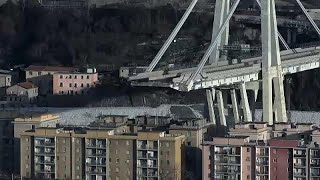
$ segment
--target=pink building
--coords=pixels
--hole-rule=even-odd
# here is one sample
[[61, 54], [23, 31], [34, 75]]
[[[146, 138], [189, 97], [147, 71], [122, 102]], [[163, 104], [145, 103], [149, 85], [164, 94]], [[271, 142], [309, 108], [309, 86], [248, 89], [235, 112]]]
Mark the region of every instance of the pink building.
[[56, 95], [83, 95], [88, 94], [88, 92], [91, 88], [95, 86], [95, 85], [98, 81], [98, 74], [96, 70], [97, 69], [87, 69], [87, 71], [85, 72], [72, 72], [70, 73], [60, 72], [53, 74], [53, 94]]

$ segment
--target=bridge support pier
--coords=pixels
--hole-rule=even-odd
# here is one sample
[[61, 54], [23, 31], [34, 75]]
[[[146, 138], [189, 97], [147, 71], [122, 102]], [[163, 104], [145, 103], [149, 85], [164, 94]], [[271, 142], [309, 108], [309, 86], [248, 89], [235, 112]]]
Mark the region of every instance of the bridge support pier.
[[220, 122], [220, 126], [223, 127], [227, 127], [226, 119], [224, 111], [225, 110], [224, 105], [222, 91], [220, 90], [216, 90], [217, 99], [218, 105], [219, 116]]
[[236, 90], [235, 89], [231, 89], [230, 91], [232, 106], [233, 113], [235, 122], [235, 124], [240, 123], [239, 113], [238, 104], [236, 93]]
[[[228, 15], [230, 7], [230, 0], [216, 0], [215, 9], [213, 26], [212, 35], [212, 42], [214, 41], [217, 36], [219, 32], [219, 30], [223, 24], [223, 23], [226, 19]], [[228, 44], [229, 36], [229, 26], [228, 24], [225, 30], [219, 39], [217, 45], [214, 49], [209, 59], [209, 64], [212, 64], [218, 62], [220, 58], [220, 54], [219, 47], [221, 47]], [[222, 61], [227, 60], [227, 57], [224, 55], [221, 59]]]
[[210, 121], [216, 125], [217, 123], [216, 124], [216, 119], [214, 110], [215, 94], [215, 89], [213, 88], [211, 89], [207, 89], [206, 92], [207, 101], [208, 105], [209, 115]]
[[240, 95], [241, 95], [243, 111], [244, 119], [245, 122], [252, 122], [252, 117], [251, 110], [249, 104], [248, 97], [245, 85], [245, 83], [241, 83], [240, 86]]
[[[273, 125], [275, 119], [277, 123], [277, 121], [287, 122], [286, 110], [284, 98], [283, 83], [283, 79], [281, 61], [280, 54], [279, 41], [277, 35], [278, 30], [277, 28], [277, 24], [275, 6], [275, 0], [263, 0], [262, 3], [261, 15], [262, 43], [262, 71], [263, 93], [263, 121], [269, 123], [269, 125]], [[273, 118], [273, 108], [272, 95], [273, 97], [272, 88], [272, 81], [273, 79], [274, 87], [275, 101], [274, 105], [276, 110], [276, 119]]]

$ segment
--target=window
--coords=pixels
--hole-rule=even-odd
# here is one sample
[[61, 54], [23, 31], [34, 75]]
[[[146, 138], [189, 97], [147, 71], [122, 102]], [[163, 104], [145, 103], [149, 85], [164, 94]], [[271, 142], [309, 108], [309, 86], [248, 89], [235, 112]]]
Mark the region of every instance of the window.
[[126, 151], [126, 154], [129, 155], [130, 153], [130, 151]]
[[250, 161], [250, 157], [246, 157], [246, 161]]
[[72, 87], [72, 85], [73, 84], [69, 83], [69, 87]]
[[118, 154], [118, 150], [115, 150], [115, 154]]
[[64, 91], [61, 91], [61, 94], [64, 94]]
[[168, 161], [167, 159], [167, 165], [171, 164], [170, 163], [169, 159]]
[[120, 161], [120, 159], [118, 157], [116, 160], [116, 163], [119, 163]]
[[129, 164], [130, 160], [126, 160], [126, 163]]
[[247, 152], [250, 152], [250, 148], [247, 148]]
[[38, 76], [41, 76], [42, 74], [42, 72], [38, 72]]
[[63, 75], [60, 75], [60, 79], [63, 79]]
[[88, 82], [87, 84], [87, 88], [91, 87], [90, 86]]
[[77, 75], [76, 76], [75, 74], [74, 79], [77, 79]]
[[84, 87], [84, 85], [85, 84], [81, 83], [81, 87]]
[[116, 172], [119, 172], [119, 168], [117, 166], [116, 168]]
[[29, 142], [29, 138], [26, 138], [26, 142]]
[[80, 166], [76, 166], [76, 169], [79, 170], [80, 168]]
[[82, 74], [81, 77], [82, 80], [84, 78]]
[[63, 87], [63, 83], [61, 81], [60, 83], [60, 87]]
[[188, 144], [186, 145], [191, 146], [191, 142], [190, 141], [186, 143]]
[[167, 141], [166, 146], [167, 147], [169, 147], [169, 143]]
[[247, 179], [249, 180], [250, 179], [250, 175], [247, 175]]
[[276, 163], [277, 161], [276, 157], [275, 159], [274, 157], [273, 162]]
[[73, 76], [69, 75], [69, 79], [72, 79], [72, 77]]
[[89, 75], [87, 75], [87, 79], [89, 79]]
[[77, 87], [77, 83], [76, 84], [75, 82], [74, 87]]
[[29, 71], [29, 75], [32, 76], [33, 74], [33, 72], [31, 71]]
[[64, 145], [66, 142], [66, 140], [64, 138], [63, 141]]

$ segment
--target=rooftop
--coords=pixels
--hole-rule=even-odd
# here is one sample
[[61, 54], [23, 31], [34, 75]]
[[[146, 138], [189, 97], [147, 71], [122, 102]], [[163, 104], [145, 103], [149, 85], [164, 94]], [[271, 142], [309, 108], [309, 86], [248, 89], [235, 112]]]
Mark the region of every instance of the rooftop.
[[29, 71], [49, 71], [64, 72], [72, 72], [77, 70], [77, 68], [72, 67], [68, 67], [52, 66], [41, 66], [31, 65], [24, 70]]
[[13, 121], [18, 122], [44, 122], [54, 120], [58, 120], [59, 118], [59, 116], [57, 115], [46, 113], [36, 112], [31, 113], [21, 114]]
[[18, 83], [17, 85], [25, 89], [31, 89], [36, 88], [38, 87], [33, 84], [34, 83], [28, 82], [21, 82], [23, 83]]

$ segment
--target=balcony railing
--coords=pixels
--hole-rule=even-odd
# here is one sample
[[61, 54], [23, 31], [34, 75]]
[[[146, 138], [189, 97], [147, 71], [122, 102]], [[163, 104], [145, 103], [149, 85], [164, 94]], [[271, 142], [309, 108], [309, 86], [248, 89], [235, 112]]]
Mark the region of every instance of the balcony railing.
[[269, 165], [269, 161], [263, 160], [265, 161], [256, 161], [256, 164], [259, 165]]
[[144, 158], [142, 159], [147, 158], [147, 155], [145, 154], [138, 154], [138, 158]]
[[306, 176], [306, 172], [294, 172], [294, 176]]

